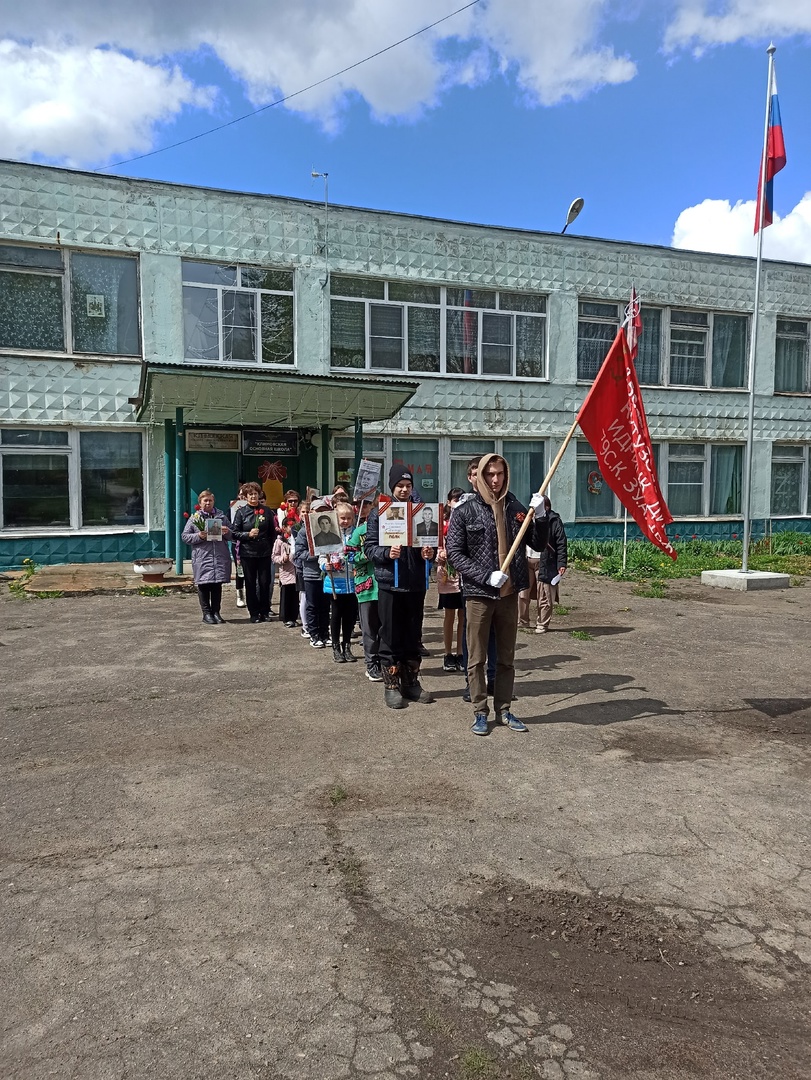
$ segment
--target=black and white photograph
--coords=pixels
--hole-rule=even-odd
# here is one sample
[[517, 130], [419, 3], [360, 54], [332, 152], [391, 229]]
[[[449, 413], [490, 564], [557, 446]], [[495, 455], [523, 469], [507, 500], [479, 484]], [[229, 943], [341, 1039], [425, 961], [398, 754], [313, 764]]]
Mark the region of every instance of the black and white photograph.
[[342, 551], [343, 545], [338, 525], [336, 511], [329, 509], [322, 509], [309, 513], [308, 518], [309, 533], [312, 541], [313, 554], [327, 554]]
[[412, 539], [412, 546], [419, 547], [439, 547], [440, 515], [439, 504], [427, 503], [416, 510], [413, 520]]

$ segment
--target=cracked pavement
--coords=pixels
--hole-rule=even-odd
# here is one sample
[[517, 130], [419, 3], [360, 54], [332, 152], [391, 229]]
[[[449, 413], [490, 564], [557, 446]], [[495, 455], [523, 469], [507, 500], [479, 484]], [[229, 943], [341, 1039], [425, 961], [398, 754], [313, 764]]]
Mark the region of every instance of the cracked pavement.
[[637, 1080], [811, 1078], [811, 858], [808, 853], [811, 708], [808, 674], [811, 586], [772, 594], [735, 594], [679, 582], [666, 600], [635, 597], [630, 586], [567, 574], [564, 602], [572, 609], [543, 637], [519, 634], [515, 712], [531, 729], [525, 736], [498, 727], [486, 740], [471, 736], [460, 676], [441, 672], [441, 622], [432, 600], [426, 605], [424, 681], [438, 701], [392, 714], [357, 665], [337, 665], [276, 622], [252, 627], [226, 594], [226, 627], [203, 627], [194, 596], [24, 600], [0, 594], [2, 824], [0, 976], [6, 989], [0, 1059], [3, 1080], [127, 1080], [155, 1075], [180, 1080], [336, 1080], [340, 1078], [486, 1080]]

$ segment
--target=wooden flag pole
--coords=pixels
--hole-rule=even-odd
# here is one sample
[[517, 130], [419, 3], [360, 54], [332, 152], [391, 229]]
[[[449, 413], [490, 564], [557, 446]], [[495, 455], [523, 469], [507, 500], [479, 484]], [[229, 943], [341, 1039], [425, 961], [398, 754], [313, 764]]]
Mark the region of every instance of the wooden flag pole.
[[[578, 421], [576, 418], [565, 437], [561, 446], [551, 465], [537, 494], [544, 495], [554, 475], [570, 442], [574, 436], [578, 426]], [[500, 569], [505, 575], [534, 517], [534, 510], [530, 508], [508, 553]]]

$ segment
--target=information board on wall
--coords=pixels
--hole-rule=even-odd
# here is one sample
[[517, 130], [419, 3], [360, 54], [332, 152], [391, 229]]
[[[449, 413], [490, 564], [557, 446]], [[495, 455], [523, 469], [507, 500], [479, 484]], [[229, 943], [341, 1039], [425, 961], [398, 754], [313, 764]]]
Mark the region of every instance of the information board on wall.
[[263, 429], [265, 430], [243, 430], [242, 435], [243, 454], [247, 456], [280, 457], [289, 457], [298, 456], [299, 450], [298, 430]]
[[186, 451], [208, 451], [239, 452], [241, 445], [240, 432], [236, 431], [193, 429], [186, 428]]

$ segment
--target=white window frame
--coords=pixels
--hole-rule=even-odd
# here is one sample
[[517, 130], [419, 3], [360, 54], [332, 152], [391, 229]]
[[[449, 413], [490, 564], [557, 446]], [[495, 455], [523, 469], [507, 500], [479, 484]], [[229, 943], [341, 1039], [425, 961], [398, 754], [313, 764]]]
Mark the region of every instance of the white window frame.
[[[388, 471], [393, 459], [393, 439], [422, 439], [438, 444], [438, 472], [435, 502], [442, 502], [451, 486], [451, 458], [468, 461], [476, 454], [451, 452], [451, 445], [454, 440], [465, 437], [476, 439], [476, 435], [465, 436], [457, 435], [451, 436], [426, 433], [423, 437], [400, 433], [389, 435], [383, 435], [377, 432], [364, 432], [364, 447], [369, 440], [382, 440], [383, 449], [364, 449], [364, 457], [382, 462], [381, 481], [381, 491], [387, 494]], [[485, 441], [493, 441], [495, 449], [491, 452], [505, 456], [509, 462], [510, 450], [504, 451], [504, 444], [528, 443], [534, 446], [542, 446], [546, 468], [550, 459], [550, 440], [542, 437], [527, 438], [511, 435], [501, 437], [481, 437]], [[334, 475], [336, 459], [345, 460], [354, 458], [354, 450], [342, 449], [351, 443], [354, 447], [353, 436], [338, 432], [332, 435], [329, 446], [330, 460], [329, 464], [330, 476]]]
[[[774, 443], [772, 447], [772, 469], [775, 464], [800, 464], [800, 510], [798, 514], [785, 514], [776, 512], [773, 508], [773, 496], [774, 486], [773, 471], [770, 477], [770, 507], [769, 516], [773, 518], [783, 518], [806, 517], [811, 516], [811, 448], [808, 444], [790, 443]], [[802, 456], [781, 454], [782, 448], [802, 451]]]
[[[701, 460], [702, 466], [701, 497], [701, 511], [694, 514], [682, 515], [674, 515], [674, 521], [690, 521], [700, 519], [719, 520], [738, 520], [742, 514], [710, 514], [712, 491], [712, 466], [713, 448], [736, 447], [744, 447], [740, 442], [705, 442], [698, 440], [657, 440], [652, 445], [656, 456], [659, 485], [667, 503], [669, 503], [669, 481], [670, 445], [694, 446], [700, 449], [700, 456], [697, 452], [693, 460]], [[595, 521], [599, 522], [616, 521], [623, 517], [623, 506], [615, 494], [613, 498], [614, 513], [610, 516], [575, 517], [577, 522]], [[577, 460], [581, 461], [593, 457], [596, 462], [596, 455], [586, 440], [580, 439], [577, 444], [578, 448]], [[742, 471], [746, 464], [742, 460]]]
[[[0, 459], [9, 456], [65, 456], [68, 460], [68, 500], [70, 524], [66, 526], [44, 526], [4, 527], [3, 479], [2, 460], [0, 460], [0, 537], [11, 537], [113, 534], [148, 532], [150, 516], [147, 445], [147, 429], [133, 426], [59, 427], [52, 425], [18, 425], [2, 424], [0, 429], [14, 431], [26, 430], [37, 431], [49, 430], [68, 433], [67, 445], [47, 446], [17, 446], [0, 444]], [[83, 526], [81, 522], [81, 508], [82, 504], [80, 438], [82, 433], [112, 434], [137, 432], [141, 438], [142, 493], [144, 508], [144, 523], [138, 524], [105, 526], [101, 525]]]
[[[226, 263], [219, 261], [209, 261], [211, 267], [235, 268], [237, 276], [237, 284], [223, 284], [182, 280], [182, 290], [190, 289], [213, 290], [217, 293], [218, 352], [218, 359], [190, 357], [186, 355], [185, 324], [183, 328], [183, 361], [191, 364], [208, 363], [226, 367], [243, 367], [247, 366], [280, 371], [291, 371], [297, 369], [297, 336], [296, 331], [297, 309], [295, 286], [295, 271], [289, 267], [269, 266], [257, 266], [245, 263]], [[255, 353], [253, 360], [224, 360], [224, 310], [223, 295], [226, 291], [254, 295], [254, 311], [256, 322]], [[293, 358], [291, 363], [274, 363], [262, 360], [261, 321], [261, 299], [262, 295], [271, 295], [292, 297]], [[294, 280], [290, 290], [267, 289], [240, 285], [242, 270], [256, 270], [272, 272], [289, 273]], [[187, 258], [182, 263], [202, 263], [208, 260]]]
[[[805, 357], [803, 386], [799, 389], [791, 390], [775, 389], [774, 393], [779, 395], [790, 394], [811, 394], [811, 320], [792, 316], [778, 315], [776, 320], [775, 339], [775, 368], [774, 375], [776, 384], [777, 372], [777, 340], [781, 338], [792, 340], [805, 340]], [[779, 322], [801, 323], [805, 325], [805, 334], [801, 335], [797, 333], [785, 331], [781, 333], [779, 329]]]
[[[336, 373], [348, 373], [366, 371], [382, 374], [396, 373], [424, 378], [447, 377], [467, 379], [503, 380], [507, 379], [543, 383], [548, 381], [548, 359], [549, 341], [547, 312], [530, 312], [500, 307], [502, 295], [522, 294], [522, 290], [489, 288], [475, 290], [495, 293], [496, 306], [492, 308], [447, 304], [448, 289], [464, 291], [464, 286], [444, 286], [429, 282], [408, 283], [376, 279], [368, 279], [383, 286], [383, 298], [360, 297], [331, 290], [329, 299], [343, 302], [364, 304], [365, 367], [343, 367], [332, 364], [332, 352], [330, 340], [330, 370]], [[439, 371], [412, 370], [408, 365], [409, 309], [423, 308], [439, 312]], [[401, 367], [397, 368], [373, 366], [371, 352], [371, 306], [394, 306], [402, 309]], [[476, 342], [477, 370], [468, 374], [447, 370], [447, 315], [449, 311], [466, 311], [477, 314]], [[483, 317], [486, 313], [511, 318], [511, 361], [509, 374], [487, 374], [481, 372], [483, 344], [496, 344], [483, 342]], [[516, 375], [516, 318], [521, 316], [543, 320], [543, 337], [542, 376]], [[415, 301], [389, 300], [389, 284], [404, 284], [425, 285], [439, 290], [440, 300], [438, 304]], [[547, 294], [525, 292], [525, 295], [541, 298], [546, 309]], [[357, 277], [347, 273], [338, 277]]]
[[[720, 392], [747, 393], [748, 345], [751, 329], [751, 317], [747, 312], [703, 310], [695, 307], [685, 308], [652, 304], [649, 306], [661, 312], [661, 331], [659, 369], [661, 378], [658, 383], [640, 382], [644, 385], [667, 388], [697, 390], [711, 390]], [[734, 387], [717, 386], [711, 383], [712, 373], [712, 349], [714, 320], [716, 316], [733, 316], [746, 319], [746, 343], [744, 347], [744, 365], [742, 386]], [[703, 384], [689, 384], [674, 381], [671, 377], [671, 340], [674, 325], [705, 334], [705, 380]], [[625, 304], [621, 302], [586, 296], [578, 296], [578, 351], [580, 338], [579, 327], [581, 322], [599, 323], [613, 326], [618, 330], [624, 318]], [[617, 306], [617, 319], [594, 315], [580, 315], [580, 306], [583, 302]], [[694, 313], [707, 319], [706, 326], [688, 326], [672, 323], [671, 316], [673, 311]], [[577, 382], [590, 384], [593, 380], [578, 376]], [[644, 334], [645, 307], [644, 303], [641, 310]]]
[[[0, 268], [3, 272], [60, 278], [62, 282], [62, 313], [63, 347], [50, 349], [31, 349], [0, 345], [0, 355], [39, 356], [76, 356], [84, 359], [97, 358], [106, 362], [136, 362], [142, 360], [144, 347], [143, 336], [140, 267], [140, 257], [127, 251], [74, 248], [55, 248], [44, 245], [33, 245], [21, 243], [0, 243]], [[72, 287], [71, 258], [73, 254], [103, 257], [126, 258], [134, 261], [136, 268], [136, 300], [139, 346], [138, 352], [133, 354], [113, 353], [97, 353], [73, 349]], [[3, 261], [3, 247], [25, 248], [60, 252], [63, 262], [61, 268], [50, 267], [21, 266]]]

